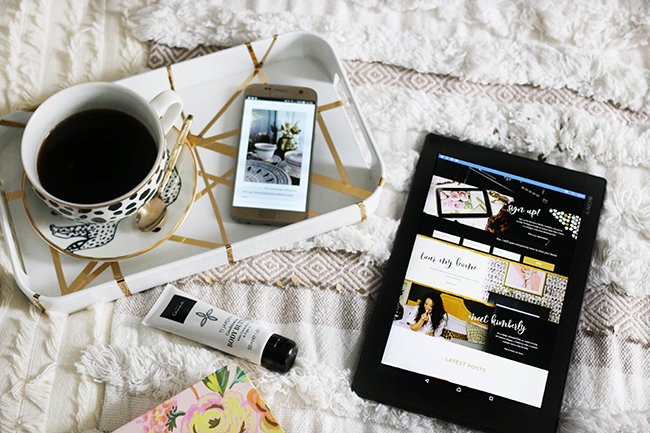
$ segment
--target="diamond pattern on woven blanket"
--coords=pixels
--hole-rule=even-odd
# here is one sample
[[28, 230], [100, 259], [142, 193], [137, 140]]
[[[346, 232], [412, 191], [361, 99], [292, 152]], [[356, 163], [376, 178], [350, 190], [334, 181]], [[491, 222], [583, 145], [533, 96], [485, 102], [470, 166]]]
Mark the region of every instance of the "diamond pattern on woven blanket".
[[[545, 89], [524, 85], [482, 85], [450, 76], [422, 73], [401, 67], [377, 63], [347, 60], [342, 62], [345, 70], [352, 85], [378, 84], [392, 86], [397, 86], [417, 91], [434, 92], [444, 91], [468, 97], [478, 97], [487, 98], [502, 103], [540, 103], [546, 105], [561, 105], [574, 107], [585, 111], [594, 116], [605, 116], [612, 117], [621, 122], [650, 122], [650, 114], [620, 109], [611, 103], [604, 103], [580, 96], [575, 92], [568, 89]], [[167, 46], [151, 42], [148, 66], [153, 69], [166, 66], [217, 51], [221, 48], [214, 46], [199, 46], [191, 50]]]
[[650, 114], [620, 109], [611, 103], [603, 103], [583, 97], [568, 89], [545, 89], [524, 85], [486, 85], [465, 81], [455, 77], [432, 74], [425, 74], [399, 67], [377, 63], [369, 63], [358, 61], [344, 61], [343, 65], [349, 76], [351, 84], [356, 85], [377, 84], [403, 87], [408, 89], [429, 92], [445, 91], [468, 97], [483, 97], [502, 103], [540, 103], [546, 105], [562, 105], [575, 107], [583, 110], [594, 116], [608, 116], [613, 117], [622, 122], [645, 122], [650, 121]]
[[635, 343], [646, 345], [650, 342], [650, 299], [646, 297], [635, 297], [627, 296], [611, 291], [593, 291], [587, 293], [584, 300], [583, 309], [580, 325], [581, 329], [606, 333], [613, 333]]
[[201, 45], [191, 50], [183, 48], [171, 47], [151, 42], [149, 45], [150, 51], [149, 49], [148, 68], [155, 69], [168, 66], [172, 64], [198, 57], [218, 51], [221, 48], [214, 46], [209, 46]]
[[383, 279], [384, 272], [382, 268], [372, 263], [365, 263], [361, 261], [361, 254], [328, 251], [324, 248], [305, 251], [272, 251], [204, 272], [208, 276], [214, 281], [225, 282], [259, 282], [269, 284], [283, 284], [306, 285], [326, 289], [337, 288], [341, 290], [352, 291], [362, 294], [372, 294], [378, 291]]

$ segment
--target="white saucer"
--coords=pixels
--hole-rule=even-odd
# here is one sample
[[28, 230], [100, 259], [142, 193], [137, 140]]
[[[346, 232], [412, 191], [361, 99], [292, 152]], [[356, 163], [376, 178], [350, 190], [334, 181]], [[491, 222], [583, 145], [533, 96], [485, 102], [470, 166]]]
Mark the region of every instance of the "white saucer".
[[[168, 204], [167, 215], [161, 227], [154, 232], [141, 232], [135, 226], [133, 216], [117, 222], [101, 224], [83, 224], [72, 221], [53, 213], [42, 200], [36, 196], [27, 178], [23, 175], [23, 204], [30, 223], [42, 239], [54, 248], [64, 253], [77, 258], [102, 261], [114, 261], [134, 257], [149, 251], [158, 246], [171, 237], [174, 232], [180, 225], [189, 212], [193, 201], [197, 180], [196, 166], [193, 153], [186, 144], [182, 150], [175, 169], [162, 195], [163, 200]], [[166, 137], [169, 148], [176, 140], [179, 132], [173, 128]]]
[[301, 172], [293, 166], [287, 162], [283, 161], [278, 164], [277, 163], [277, 167], [282, 169], [283, 170], [292, 177], [297, 178], [299, 179], [301, 176]]
[[250, 158], [251, 159], [256, 160], [273, 164], [277, 164], [283, 160], [277, 155], [273, 155], [270, 159], [266, 160], [261, 159], [259, 156], [254, 153], [250, 153], [248, 154]]

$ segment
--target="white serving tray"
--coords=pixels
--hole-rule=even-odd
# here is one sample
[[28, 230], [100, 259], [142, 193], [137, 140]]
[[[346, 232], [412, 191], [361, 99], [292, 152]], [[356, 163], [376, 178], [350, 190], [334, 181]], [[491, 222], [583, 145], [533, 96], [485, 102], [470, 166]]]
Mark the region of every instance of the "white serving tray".
[[[22, 169], [19, 162], [21, 127], [32, 114], [27, 111], [13, 112], [0, 121], [0, 158], [2, 193], [0, 204], [0, 222], [17, 283], [25, 294], [42, 309], [69, 313], [77, 311], [97, 302], [114, 300], [168, 282], [361, 221], [377, 209], [384, 178], [384, 168], [340, 62], [328, 43], [317, 35], [305, 32], [295, 32], [247, 44], [118, 81], [149, 99], [170, 86], [179, 93], [185, 102], [184, 113], [195, 115], [189, 140], [193, 143], [198, 172], [196, 192], [191, 210], [175, 233], [158, 247], [139, 256], [118, 261], [96, 261], [73, 257], [50, 247], [38, 236], [25, 215], [21, 187]], [[319, 116], [316, 129], [310, 201], [310, 216], [307, 220], [280, 228], [235, 223], [229, 214], [242, 103], [241, 91], [248, 83], [265, 82], [315, 88], [319, 99]]]

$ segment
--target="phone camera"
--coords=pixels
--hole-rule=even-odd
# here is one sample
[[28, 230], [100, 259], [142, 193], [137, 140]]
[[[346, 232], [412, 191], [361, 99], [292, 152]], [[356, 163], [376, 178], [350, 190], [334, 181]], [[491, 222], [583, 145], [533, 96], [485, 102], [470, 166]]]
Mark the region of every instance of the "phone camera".
[[299, 90], [299, 94], [303, 94], [304, 93], [303, 90]]

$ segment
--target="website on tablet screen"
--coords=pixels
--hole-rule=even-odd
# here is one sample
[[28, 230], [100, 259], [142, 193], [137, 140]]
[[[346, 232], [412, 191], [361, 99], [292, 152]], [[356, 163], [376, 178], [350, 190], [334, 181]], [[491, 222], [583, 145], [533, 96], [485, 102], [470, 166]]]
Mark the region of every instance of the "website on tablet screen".
[[383, 364], [447, 381], [535, 407], [541, 407], [554, 345], [586, 198], [583, 194], [439, 154], [434, 173], [397, 307], [396, 314], [382, 359]]

